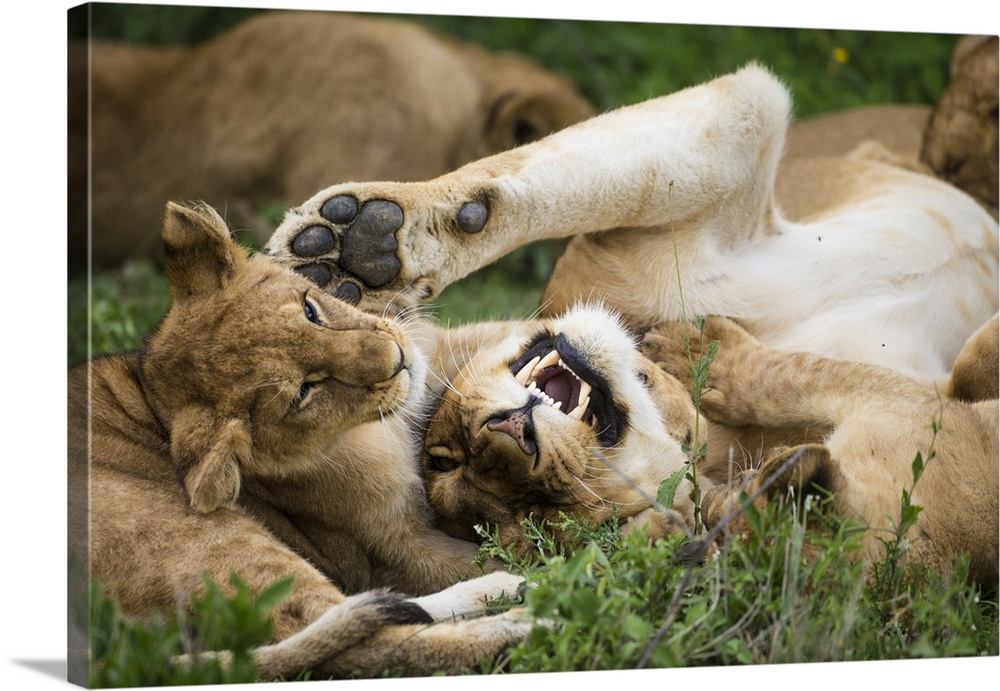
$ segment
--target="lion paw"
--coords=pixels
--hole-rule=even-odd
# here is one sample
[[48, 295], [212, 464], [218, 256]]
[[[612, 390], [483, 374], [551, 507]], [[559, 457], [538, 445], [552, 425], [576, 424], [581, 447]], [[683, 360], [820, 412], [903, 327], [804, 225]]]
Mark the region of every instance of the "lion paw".
[[467, 198], [453, 202], [450, 194], [422, 182], [402, 183], [387, 182], [339, 185], [320, 192], [301, 206], [290, 210], [263, 249], [270, 257], [289, 266], [341, 300], [371, 312], [393, 307], [396, 312], [433, 297], [447, 285], [439, 273], [449, 253], [441, 246], [445, 235], [464, 236], [480, 233], [489, 218], [486, 203]]
[[267, 250], [272, 256], [292, 263], [295, 270], [346, 302], [358, 305], [364, 288], [378, 288], [388, 284], [399, 275], [401, 269], [396, 234], [403, 225], [404, 217], [402, 208], [392, 200], [376, 199], [361, 202], [352, 194], [335, 194], [320, 204], [316, 214], [290, 215], [267, 244]]
[[747, 387], [747, 370], [765, 351], [764, 347], [739, 324], [728, 318], [708, 316], [701, 325], [685, 322], [667, 322], [652, 328], [645, 336], [640, 347], [643, 354], [686, 386], [692, 386], [696, 372], [704, 369], [697, 364], [709, 355], [713, 342], [718, 341], [718, 349], [708, 365], [702, 385], [701, 402], [703, 409], [718, 421], [733, 424], [753, 424], [753, 387]]

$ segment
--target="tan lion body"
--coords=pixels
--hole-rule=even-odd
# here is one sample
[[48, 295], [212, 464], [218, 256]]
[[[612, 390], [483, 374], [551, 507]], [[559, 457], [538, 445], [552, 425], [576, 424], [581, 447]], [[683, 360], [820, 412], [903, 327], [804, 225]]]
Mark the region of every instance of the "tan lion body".
[[[863, 539], [869, 559], [882, 556], [882, 539], [891, 539], [892, 520], [899, 521], [902, 492], [912, 490], [912, 503], [923, 508], [915, 525], [907, 534], [913, 558], [942, 573], [948, 573], [961, 553], [970, 554], [970, 578], [985, 586], [996, 586], [998, 575], [998, 515], [998, 403], [996, 399], [968, 403], [943, 397], [896, 373], [869, 365], [825, 359], [811, 354], [782, 352], [763, 346], [733, 321], [714, 317], [707, 320], [703, 338], [692, 332], [695, 350], [704, 342], [720, 340], [720, 350], [709, 370], [708, 388], [701, 399], [707, 416], [717, 423], [766, 427], [809, 426], [828, 430], [822, 441], [827, 453], [815, 456], [815, 447], [806, 447], [814, 455], [802, 464], [808, 468], [792, 484], [805, 491], [816, 481], [832, 493], [839, 510], [870, 528]], [[685, 323], [672, 323], [655, 328], [644, 340], [642, 351], [677, 376], [689, 380], [689, 363], [677, 345]], [[914, 486], [912, 467], [918, 453], [925, 461], [924, 472]], [[780, 496], [787, 488], [782, 483], [772, 489], [772, 496]], [[767, 467], [758, 473], [776, 472], [777, 468], [765, 460]], [[746, 481], [747, 475], [733, 479], [738, 484]], [[985, 350], [972, 342], [969, 350]], [[987, 361], [998, 357], [995, 347]]]
[[591, 106], [564, 79], [514, 55], [492, 54], [474, 45], [442, 37], [411, 23], [328, 12], [270, 12], [257, 16], [198, 46], [161, 48], [100, 41], [72, 46], [71, 105], [70, 143], [78, 153], [71, 157], [72, 216], [69, 257], [83, 267], [87, 249], [87, 200], [92, 203], [92, 260], [99, 265], [159, 254], [159, 211], [168, 200], [203, 199], [229, 218], [256, 230], [252, 203], [301, 200], [331, 180], [428, 179], [480, 157], [544, 135], [592, 114]]
[[[401, 310], [437, 295], [445, 286], [526, 242], [547, 237], [572, 237], [551, 278], [540, 308], [543, 316], [559, 316], [579, 302], [602, 302], [616, 309], [636, 331], [703, 313], [737, 317], [754, 337], [775, 350], [892, 369], [925, 397], [945, 392], [966, 341], [998, 311], [998, 226], [982, 202], [874, 144], [842, 158], [802, 159], [803, 180], [813, 183], [791, 221], [776, 202], [776, 178], [788, 124], [790, 97], [782, 85], [762, 67], [750, 67], [671, 95], [605, 113], [522, 147], [474, 162], [427, 182], [347, 184], [326, 188], [289, 213], [266, 247], [272, 257], [316, 278], [321, 287], [367, 309]], [[783, 423], [730, 420], [708, 426], [710, 479], [723, 483], [741, 467], [751, 467], [776, 446], [824, 440], [837, 420], [806, 416]], [[976, 506], [996, 507], [996, 482], [981, 474], [983, 458], [996, 460], [975, 416], [957, 426], [974, 434], [968, 468], [979, 487]], [[881, 513], [902, 488], [897, 457], [878, 447], [887, 460], [887, 475], [873, 485], [872, 510]], [[952, 543], [937, 537], [925, 555], [936, 566], [953, 556]], [[398, 209], [392, 222], [371, 222], [373, 211], [386, 205]], [[454, 417], [442, 436], [482, 427]], [[321, 250], [304, 244], [307, 228], [328, 238]], [[995, 550], [976, 565], [977, 577], [995, 570]], [[954, 514], [934, 519], [932, 532], [952, 529]], [[935, 492], [948, 490], [933, 470], [924, 485]], [[941, 516], [947, 496], [934, 496], [934, 515]], [[350, 213], [323, 213], [333, 202]], [[463, 497], [440, 502], [451, 512]], [[350, 251], [343, 251], [332, 238], [341, 238]], [[982, 535], [957, 534], [985, 543]], [[385, 238], [368, 244], [354, 238]], [[517, 432], [521, 423], [500, 424]], [[862, 514], [879, 524], [882, 515]]]
[[203, 572], [225, 589], [234, 570], [255, 592], [288, 575], [295, 577], [291, 595], [274, 609], [274, 644], [257, 651], [264, 678], [293, 675], [310, 666], [323, 676], [372, 675], [387, 669], [419, 674], [473, 665], [521, 639], [530, 626], [513, 616], [435, 625], [430, 636], [419, 635], [430, 621], [482, 614], [486, 596], [514, 593], [521, 579], [500, 571], [453, 586], [459, 579], [478, 574], [474, 544], [451, 538], [432, 527], [415, 457], [417, 441], [404, 420], [421, 406], [427, 363], [398, 325], [360, 312], [317, 290], [309, 281], [266, 259], [247, 257], [218, 217], [171, 205], [163, 231], [172, 307], [140, 352], [99, 358], [69, 371], [71, 545], [79, 566], [116, 596], [127, 616], [145, 617], [184, 606], [199, 589]]

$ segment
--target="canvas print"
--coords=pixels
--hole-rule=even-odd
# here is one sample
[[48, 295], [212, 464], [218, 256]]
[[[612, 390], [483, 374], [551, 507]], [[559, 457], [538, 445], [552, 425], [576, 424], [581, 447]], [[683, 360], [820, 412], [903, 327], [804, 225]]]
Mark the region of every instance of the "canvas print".
[[94, 688], [836, 662], [998, 656], [998, 409], [997, 36], [94, 3], [69, 10], [69, 678]]

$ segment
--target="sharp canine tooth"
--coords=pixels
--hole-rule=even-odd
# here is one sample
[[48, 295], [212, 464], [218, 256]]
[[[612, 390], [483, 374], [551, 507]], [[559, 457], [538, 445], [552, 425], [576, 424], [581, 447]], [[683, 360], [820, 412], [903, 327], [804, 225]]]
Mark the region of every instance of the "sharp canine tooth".
[[556, 350], [552, 350], [535, 366], [535, 370], [541, 370], [554, 364], [556, 364], [559, 360], [559, 354]]
[[518, 382], [523, 386], [527, 386], [529, 377], [540, 359], [537, 355], [523, 367], [520, 370], [515, 377]]
[[589, 403], [589, 398], [592, 388], [586, 381], [580, 380], [581, 386], [578, 398], [581, 402], [586, 398]]
[[570, 417], [577, 420], [581, 420], [589, 404], [590, 400], [588, 396], [585, 400], [581, 401], [579, 405], [571, 411], [568, 415]]
[[552, 407], [556, 410], [560, 410], [561, 409], [562, 401], [559, 401], [554, 403]]

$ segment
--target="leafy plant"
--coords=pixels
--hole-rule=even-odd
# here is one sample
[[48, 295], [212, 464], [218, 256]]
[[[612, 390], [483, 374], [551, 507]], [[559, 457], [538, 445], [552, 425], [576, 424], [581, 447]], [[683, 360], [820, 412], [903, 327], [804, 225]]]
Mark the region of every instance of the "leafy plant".
[[[157, 613], [144, 623], [123, 616], [114, 598], [96, 581], [91, 583], [89, 594], [91, 659], [90, 686], [96, 688], [232, 683], [245, 683], [259, 680], [250, 650], [270, 640], [273, 625], [268, 612], [291, 592], [291, 578], [281, 580], [255, 595], [235, 572], [230, 577], [233, 594], [226, 597], [211, 579], [203, 577], [204, 594], [192, 598], [190, 613], [180, 610], [167, 614]], [[199, 651], [224, 651], [231, 653], [225, 665], [217, 657], [192, 655]], [[184, 663], [178, 659], [181, 655], [191, 655]]]

